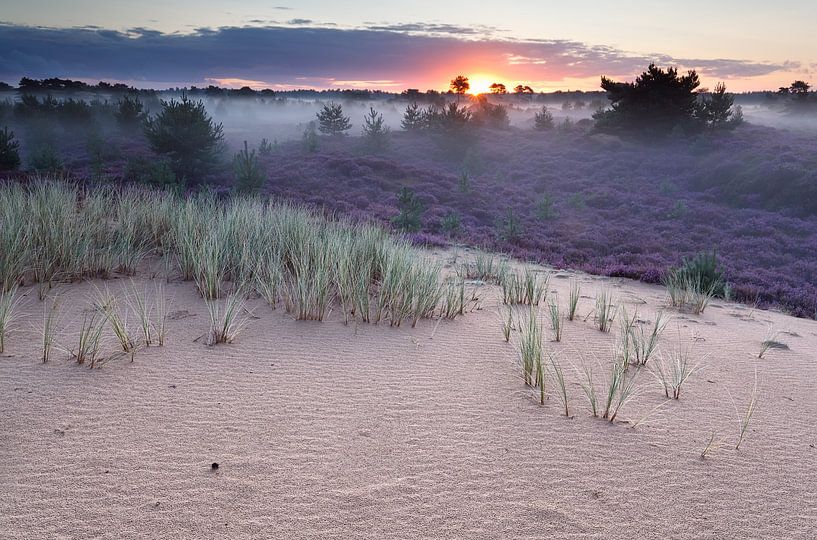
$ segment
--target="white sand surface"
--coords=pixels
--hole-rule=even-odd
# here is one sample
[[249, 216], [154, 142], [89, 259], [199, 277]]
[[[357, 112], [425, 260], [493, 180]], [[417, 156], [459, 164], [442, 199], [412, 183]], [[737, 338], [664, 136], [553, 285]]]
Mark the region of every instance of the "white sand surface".
[[[496, 287], [483, 288], [481, 309], [453, 321], [421, 321], [416, 328], [344, 323], [337, 309], [325, 323], [299, 322], [253, 298], [249, 303], [255, 317], [233, 344], [206, 347], [199, 338], [209, 327], [206, 309], [191, 283], [170, 283], [165, 292], [174, 298], [167, 345], [139, 350], [133, 362], [118, 357], [91, 371], [58, 351], [47, 365], [41, 362], [38, 330], [44, 310], [33, 288], [22, 289], [26, 296], [0, 363], [0, 538], [380, 538], [816, 538], [817, 522], [817, 322], [717, 301], [701, 316], [673, 314], [660, 345], [668, 353], [681, 339], [704, 364], [686, 383], [680, 400], [665, 403], [634, 430], [631, 425], [666, 400], [654, 377], [641, 373], [637, 398], [625, 406], [616, 424], [592, 417], [573, 366], [599, 363], [599, 384], [612, 360], [615, 336], [597, 331], [591, 319], [565, 322], [563, 342], [545, 344], [565, 370], [572, 418], [565, 417], [553, 383], [544, 407], [523, 384], [514, 346], [501, 338]], [[578, 312], [584, 317], [592, 310], [595, 291], [604, 284], [646, 321], [666, 305], [664, 288], [635, 282], [579, 275], [584, 289]], [[70, 349], [93, 289], [90, 283], [58, 285], [65, 309], [59, 343]], [[740, 449], [735, 451], [740, 422], [757, 372], [761, 385], [759, 404]], [[790, 350], [773, 349], [758, 360], [759, 346], [771, 324]], [[565, 272], [554, 274], [549, 285], [565, 305], [569, 281]], [[714, 431], [721, 444], [706, 460], [699, 457]], [[114, 293], [123, 290], [126, 278], [105, 281]], [[116, 350], [108, 338], [105, 352]]]

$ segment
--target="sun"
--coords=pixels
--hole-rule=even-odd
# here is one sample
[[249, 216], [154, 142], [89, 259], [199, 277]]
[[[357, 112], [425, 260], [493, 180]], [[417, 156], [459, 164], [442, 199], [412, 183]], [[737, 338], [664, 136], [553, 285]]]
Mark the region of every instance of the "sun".
[[476, 95], [491, 92], [490, 85], [498, 81], [497, 80], [484, 75], [476, 75], [469, 78], [470, 87], [467, 94]]

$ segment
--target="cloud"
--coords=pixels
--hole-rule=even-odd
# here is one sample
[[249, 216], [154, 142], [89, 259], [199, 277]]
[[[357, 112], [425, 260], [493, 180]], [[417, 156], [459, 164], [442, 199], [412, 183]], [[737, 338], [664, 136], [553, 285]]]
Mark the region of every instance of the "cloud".
[[518, 41], [493, 37], [475, 37], [489, 28], [467, 28], [454, 25], [417, 23], [349, 29], [334, 28], [293, 18], [294, 26], [280, 25], [210, 28], [200, 28], [188, 33], [164, 33], [142, 27], [119, 31], [92, 28], [52, 28], [0, 24], [0, 80], [15, 81], [22, 76], [39, 77], [61, 76], [93, 80], [103, 79], [125, 81], [138, 85], [140, 81], [204, 84], [208, 79], [243, 80], [287, 87], [299, 84], [320, 87], [357, 86], [371, 82], [373, 86], [393, 89], [403, 87], [442, 88], [453, 75], [483, 73], [505, 81], [573, 81], [607, 76], [631, 79], [653, 61], [701, 70], [702, 74], [723, 79], [753, 77], [791, 69], [796, 63], [779, 64], [728, 59], [675, 59], [665, 55], [632, 54], [612, 47], [590, 45], [577, 41], [548, 39]]

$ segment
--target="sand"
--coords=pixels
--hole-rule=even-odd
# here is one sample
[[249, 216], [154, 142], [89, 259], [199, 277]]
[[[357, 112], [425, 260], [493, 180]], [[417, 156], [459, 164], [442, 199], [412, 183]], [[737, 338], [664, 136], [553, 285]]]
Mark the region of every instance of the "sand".
[[[416, 328], [345, 324], [337, 311], [325, 323], [297, 322], [259, 300], [249, 301], [256, 316], [233, 344], [207, 348], [198, 337], [207, 330], [207, 314], [191, 283], [170, 283], [166, 292], [175, 298], [167, 345], [140, 350], [133, 363], [119, 357], [94, 370], [72, 363], [66, 353], [57, 351], [49, 364], [39, 362], [38, 330], [43, 311], [33, 288], [27, 288], [22, 314], [0, 361], [0, 538], [77, 538], [814, 538], [817, 524], [817, 362], [817, 322], [717, 301], [700, 316], [677, 314], [661, 340], [668, 351], [681, 337], [705, 363], [688, 381], [680, 400], [666, 403], [634, 430], [631, 425], [666, 399], [652, 376], [639, 376], [639, 397], [626, 405], [615, 425], [592, 417], [572, 366], [582, 356], [608, 366], [616, 336], [599, 332], [590, 321], [566, 322], [563, 342], [546, 344], [566, 369], [572, 418], [566, 418], [554, 392], [543, 407], [523, 385], [514, 347], [502, 340], [495, 288], [484, 288], [482, 308], [454, 321], [421, 321]], [[664, 289], [635, 282], [577, 274], [584, 285], [579, 314], [590, 312], [596, 289], [606, 285], [648, 321], [665, 303]], [[92, 285], [79, 283], [57, 286], [66, 304], [61, 341], [70, 346]], [[762, 386], [758, 406], [740, 450], [734, 450], [740, 425], [733, 401], [743, 413], [757, 370]], [[787, 332], [778, 337], [790, 350], [772, 349], [760, 360], [757, 352], [769, 326]], [[564, 304], [569, 284], [563, 271], [550, 280]], [[723, 444], [705, 460], [699, 456], [714, 430]], [[115, 292], [128, 283], [124, 278], [105, 282]]]

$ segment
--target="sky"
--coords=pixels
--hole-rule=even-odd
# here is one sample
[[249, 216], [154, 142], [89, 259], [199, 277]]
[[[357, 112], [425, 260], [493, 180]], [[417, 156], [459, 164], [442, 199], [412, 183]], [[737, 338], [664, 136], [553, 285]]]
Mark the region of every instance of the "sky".
[[22, 76], [37, 77], [59, 76], [90, 81], [105, 80], [158, 88], [213, 84], [277, 89], [302, 88], [446, 89], [450, 79], [459, 73], [468, 76], [477, 90], [493, 82], [530, 85], [538, 91], [598, 89], [601, 74], [630, 81], [651, 62], [698, 70], [705, 87], [724, 80], [731, 91], [775, 89], [797, 79], [812, 80], [817, 67], [817, 2], [802, 0], [685, 1], [641, 0], [549, 2], [529, 0], [483, 3], [472, 0], [376, 2], [357, 0], [250, 0], [238, 1], [188, 0], [96, 1], [0, 0], [0, 80], [14, 83]]

